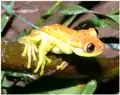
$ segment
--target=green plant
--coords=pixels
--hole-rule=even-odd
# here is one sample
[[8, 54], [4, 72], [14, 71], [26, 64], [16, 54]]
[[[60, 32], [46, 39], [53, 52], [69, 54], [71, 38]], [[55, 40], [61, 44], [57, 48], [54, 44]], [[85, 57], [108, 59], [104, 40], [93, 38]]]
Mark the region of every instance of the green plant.
[[[79, 26], [77, 26], [77, 29], [82, 28], [95, 27], [93, 28], [100, 27], [104, 27], [113, 28], [117, 30], [119, 29], [119, 14], [118, 12], [114, 13], [115, 12], [108, 14], [101, 14], [101, 13], [89, 10], [81, 6], [76, 4], [77, 5], [73, 4], [72, 6], [67, 7], [63, 7], [56, 11], [58, 12], [55, 13], [53, 12], [55, 8], [59, 6], [60, 7], [61, 2], [58, 2], [53, 5], [46, 13], [42, 15], [36, 24], [37, 25], [34, 25], [25, 19], [16, 14], [12, 9], [14, 2], [12, 2], [11, 1], [10, 6], [6, 6], [3, 2], [2, 4], [2, 8], [3, 6], [6, 10], [6, 11], [3, 15], [1, 21], [1, 30], [3, 31], [6, 26], [9, 19], [7, 19], [11, 17], [9, 16], [14, 16], [19, 19], [23, 21], [27, 24], [31, 26], [31, 29], [36, 28], [46, 21], [48, 18], [57, 13], [59, 14], [63, 14], [69, 16], [62, 24], [66, 26], [67, 26], [71, 25], [77, 16], [78, 15], [86, 13], [91, 13], [95, 15], [95, 18], [85, 21], [79, 24]], [[36, 88], [39, 91], [36, 93], [41, 93], [54, 94], [54, 93], [65, 94], [69, 92], [71, 95], [71, 93], [74, 94], [78, 93], [81, 94], [90, 94], [94, 93], [95, 90], [97, 85], [97, 81], [95, 80], [90, 80], [88, 77], [89, 81], [86, 82], [85, 79], [82, 83], [81, 80], [80, 81], [81, 83], [78, 83], [78, 79], [80, 78], [70, 80], [69, 78], [65, 79], [59, 78], [53, 77], [55, 78], [45, 77], [47, 78], [43, 78], [44, 80], [42, 81], [42, 78], [39, 80], [41, 85], [37, 85]], [[28, 74], [20, 73], [18, 73], [14, 72], [14, 73], [3, 71], [2, 74], [2, 88], [4, 88], [7, 90], [3, 93], [12, 93], [6, 88], [12, 88], [17, 82], [21, 80], [25, 82], [25, 85], [32, 83], [35, 80], [30, 79]], [[49, 87], [48, 84], [45, 82], [49, 81], [52, 83], [57, 80], [60, 80], [56, 82], [58, 83], [62, 81], [66, 82], [66, 86], [64, 87], [62, 83], [60, 84], [59, 85], [58, 89], [56, 89], [57, 87], [57, 85], [53, 85], [56, 87], [54, 88], [49, 90], [48, 88], [50, 88], [51, 84]], [[7, 76], [18, 77], [17, 80], [14, 85], [10, 86], [7, 80]], [[29, 34], [30, 30], [26, 30], [19, 35], [18, 36], [16, 39], [17, 39], [25, 35]], [[107, 72], [107, 77], [111, 77], [110, 74], [112, 72], [114, 72], [113, 76], [114, 74], [115, 76], [118, 71], [118, 66], [116, 69], [108, 73]], [[46, 83], [46, 87], [41, 83]], [[102, 65], [103, 62], [104, 64], [106, 63], [100, 60]], [[87, 25], [83, 27], [84, 24], [88, 24]], [[106, 75], [105, 73], [105, 75], [103, 74], [104, 78]], [[23, 92], [26, 93], [30, 93], [28, 92]], [[16, 42], [16, 40], [13, 41]], [[32, 90], [31, 93], [33, 93]], [[47, 88], [47, 92], [46, 90]], [[37, 92], [33, 92], [35, 93]]]

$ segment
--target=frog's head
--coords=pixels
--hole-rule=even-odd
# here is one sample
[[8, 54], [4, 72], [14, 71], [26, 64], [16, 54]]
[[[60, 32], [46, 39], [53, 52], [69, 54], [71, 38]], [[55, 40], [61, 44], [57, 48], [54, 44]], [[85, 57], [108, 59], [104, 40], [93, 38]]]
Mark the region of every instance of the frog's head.
[[96, 30], [93, 28], [89, 28], [88, 30], [82, 31], [81, 35], [81, 39], [80, 37], [81, 41], [80, 42], [82, 46], [81, 48], [74, 48], [74, 51], [77, 55], [82, 56], [88, 57], [92, 57], [96, 56], [100, 54], [104, 51], [105, 45], [102, 41], [101, 42], [99, 38], [98, 38]]

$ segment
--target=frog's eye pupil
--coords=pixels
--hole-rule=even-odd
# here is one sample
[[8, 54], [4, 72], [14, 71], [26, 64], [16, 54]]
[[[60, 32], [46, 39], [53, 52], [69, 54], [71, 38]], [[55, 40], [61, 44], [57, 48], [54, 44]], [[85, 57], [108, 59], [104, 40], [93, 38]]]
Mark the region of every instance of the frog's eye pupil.
[[90, 43], [86, 45], [88, 46], [85, 47], [85, 51], [88, 52], [92, 52], [93, 51], [95, 47], [94, 44]]

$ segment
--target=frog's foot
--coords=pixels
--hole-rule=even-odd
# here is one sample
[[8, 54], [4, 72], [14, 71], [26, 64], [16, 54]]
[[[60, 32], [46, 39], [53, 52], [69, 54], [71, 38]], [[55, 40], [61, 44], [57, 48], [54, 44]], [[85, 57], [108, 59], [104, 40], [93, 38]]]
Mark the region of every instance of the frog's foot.
[[26, 43], [25, 46], [24, 51], [23, 49], [22, 56], [24, 56], [24, 58], [27, 54], [28, 58], [28, 62], [27, 67], [28, 69], [31, 68], [31, 62], [32, 58], [30, 57], [33, 57], [33, 60], [36, 61], [37, 61], [37, 58], [35, 52], [38, 52], [36, 45], [30, 42], [28, 43]]
[[68, 65], [69, 64], [65, 61], [64, 60], [61, 64], [56, 67], [57, 70], [64, 70]]
[[45, 63], [45, 62], [41, 65], [40, 74], [41, 77], [44, 73]]
[[40, 68], [40, 75], [41, 77], [44, 73], [45, 63], [46, 65], [45, 59], [42, 63], [42, 61], [39, 61], [35, 70], [34, 69], [34, 73], [37, 73], [39, 70]]
[[37, 73], [39, 70], [40, 68], [40, 75], [41, 77], [44, 73], [44, 69], [47, 61], [48, 64], [51, 64], [51, 59], [50, 59], [46, 56], [42, 59], [41, 59], [38, 61], [36, 69], [35, 68], [34, 73]]
[[40, 68], [40, 75], [41, 77], [44, 73], [44, 70], [46, 62], [46, 60], [48, 64], [51, 64], [51, 59], [50, 59], [46, 56], [45, 55], [45, 59], [38, 61], [38, 63], [36, 69], [35, 68], [34, 73], [37, 73], [39, 70]]

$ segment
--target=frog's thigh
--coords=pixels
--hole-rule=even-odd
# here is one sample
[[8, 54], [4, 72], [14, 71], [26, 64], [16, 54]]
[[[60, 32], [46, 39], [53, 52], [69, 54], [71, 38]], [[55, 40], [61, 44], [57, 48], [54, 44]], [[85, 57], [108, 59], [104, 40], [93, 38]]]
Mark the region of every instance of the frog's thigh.
[[[69, 54], [73, 53], [73, 52], [70, 45], [64, 42], [60, 41], [57, 43], [56, 42], [56, 47], [58, 47], [62, 53], [63, 52], [65, 54]], [[66, 68], [67, 66], [65, 61], [64, 60], [61, 64], [56, 67], [57, 70], [62, 70]]]
[[54, 46], [51, 50], [52, 53], [58, 54], [62, 54], [64, 53], [60, 50], [61, 49], [56, 46]]
[[46, 38], [44, 41], [44, 38], [41, 42], [41, 44], [40, 44], [38, 52], [39, 52], [38, 55], [39, 59], [36, 69], [35, 68], [34, 73], [38, 72], [38, 71], [40, 68], [41, 67], [40, 75], [43, 75], [44, 71], [44, 69], [46, 61], [46, 56], [47, 58], [46, 54], [51, 50], [54, 45], [55, 44], [53, 44], [48, 40], [50, 39], [46, 40]]
[[56, 45], [63, 53], [67, 54], [71, 54], [73, 52], [70, 45], [64, 42], [60, 41], [59, 40], [56, 44]]

